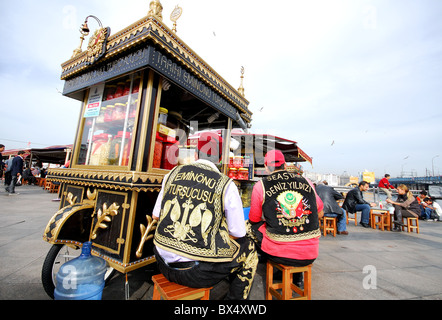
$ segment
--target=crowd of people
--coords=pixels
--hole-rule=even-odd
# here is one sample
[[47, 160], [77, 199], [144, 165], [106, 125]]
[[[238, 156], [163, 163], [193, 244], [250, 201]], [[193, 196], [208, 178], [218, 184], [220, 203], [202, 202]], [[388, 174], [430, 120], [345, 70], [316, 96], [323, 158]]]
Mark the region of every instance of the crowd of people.
[[25, 168], [25, 163], [23, 155], [26, 153], [23, 151], [18, 151], [16, 156], [8, 159], [4, 162], [1, 152], [3, 152], [5, 148], [4, 144], [0, 144], [0, 182], [4, 178], [5, 191], [11, 196], [20, 194], [15, 190], [17, 186], [19, 186], [24, 183], [37, 185], [37, 177], [45, 178], [46, 174], [46, 169], [40, 166], [30, 167], [29, 166]]

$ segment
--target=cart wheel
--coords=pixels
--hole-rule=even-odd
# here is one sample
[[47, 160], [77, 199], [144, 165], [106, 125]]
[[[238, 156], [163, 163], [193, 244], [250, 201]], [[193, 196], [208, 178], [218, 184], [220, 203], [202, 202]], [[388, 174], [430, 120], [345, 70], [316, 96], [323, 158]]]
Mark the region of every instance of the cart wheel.
[[[66, 245], [53, 245], [49, 251], [47, 255], [43, 264], [41, 278], [44, 289], [50, 298], [54, 299], [54, 292], [56, 284], [56, 276], [61, 266], [65, 263], [69, 261], [78, 257], [82, 253], [79, 247], [75, 249]], [[105, 274], [105, 284], [109, 281], [115, 273], [115, 269], [109, 266]]]

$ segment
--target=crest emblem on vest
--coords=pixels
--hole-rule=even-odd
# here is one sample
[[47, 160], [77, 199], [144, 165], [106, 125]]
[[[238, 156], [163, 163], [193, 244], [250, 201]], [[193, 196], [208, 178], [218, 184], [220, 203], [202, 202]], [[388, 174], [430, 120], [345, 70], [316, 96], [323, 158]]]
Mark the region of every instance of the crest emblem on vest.
[[279, 224], [286, 226], [286, 232], [289, 232], [291, 227], [294, 233], [298, 232], [298, 226], [300, 231], [304, 230], [303, 229], [303, 224], [310, 222], [308, 218], [311, 213], [310, 206], [307, 201], [299, 192], [288, 190], [278, 195], [276, 199], [277, 203], [277, 208], [276, 206], [277, 214], [276, 216], [279, 221]]

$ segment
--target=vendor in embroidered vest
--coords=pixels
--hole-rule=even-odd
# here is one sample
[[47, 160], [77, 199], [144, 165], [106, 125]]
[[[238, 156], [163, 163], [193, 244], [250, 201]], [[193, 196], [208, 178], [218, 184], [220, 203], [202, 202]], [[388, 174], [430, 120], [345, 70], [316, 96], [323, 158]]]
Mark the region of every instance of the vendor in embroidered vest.
[[155, 246], [154, 250], [160, 271], [168, 280], [186, 286], [199, 288], [212, 286], [224, 279], [230, 280], [230, 287], [226, 299], [247, 299], [251, 288], [258, 261], [257, 253], [253, 242], [247, 237], [242, 204], [237, 187], [228, 177], [219, 172], [215, 164], [220, 162], [222, 151], [222, 138], [213, 133], [203, 133], [199, 139], [195, 156], [196, 161], [190, 164], [175, 167], [169, 174], [164, 177], [163, 184], [153, 211], [153, 218], [159, 220], [154, 239]]
[[[314, 262], [318, 255], [320, 231], [319, 226], [319, 219], [323, 214], [323, 204], [310, 181], [298, 174], [286, 171], [286, 165], [284, 156], [280, 150], [271, 150], [264, 156], [265, 167], [269, 175], [256, 183], [252, 191], [251, 206], [249, 217], [251, 228], [255, 235], [260, 252], [264, 257], [285, 265], [294, 266], [306, 266]], [[294, 275], [293, 282], [299, 286], [302, 282], [302, 274]]]

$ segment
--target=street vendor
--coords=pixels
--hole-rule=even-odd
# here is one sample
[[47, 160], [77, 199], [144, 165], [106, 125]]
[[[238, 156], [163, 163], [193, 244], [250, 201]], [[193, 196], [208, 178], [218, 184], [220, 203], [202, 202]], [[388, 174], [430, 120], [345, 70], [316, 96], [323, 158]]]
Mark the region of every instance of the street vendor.
[[258, 261], [254, 243], [247, 237], [242, 204], [237, 187], [228, 177], [220, 173], [215, 164], [219, 162], [222, 154], [222, 139], [216, 133], [203, 133], [199, 139], [195, 156], [196, 161], [190, 164], [175, 167], [169, 174], [165, 176], [153, 212], [153, 218], [159, 220], [154, 239], [156, 257], [160, 271], [168, 280], [186, 286], [199, 288], [212, 286], [224, 279], [228, 279], [231, 283], [226, 299], [242, 300], [247, 299], [251, 288]]
[[[265, 155], [264, 164], [269, 175], [256, 183], [253, 189], [249, 218], [258, 246], [262, 251], [263, 256], [269, 258], [274, 262], [297, 267], [306, 266], [314, 262], [318, 255], [319, 240], [320, 234], [319, 219], [323, 214], [323, 203], [317, 194], [311, 181], [295, 173], [287, 171], [284, 155], [278, 150], [271, 150]], [[302, 282], [302, 274], [294, 275], [293, 281], [296, 285]]]

